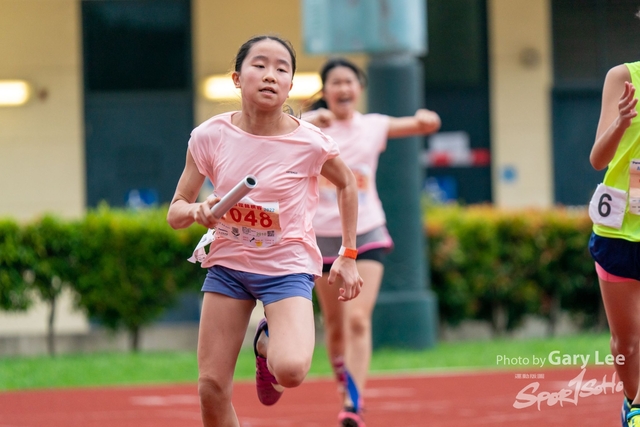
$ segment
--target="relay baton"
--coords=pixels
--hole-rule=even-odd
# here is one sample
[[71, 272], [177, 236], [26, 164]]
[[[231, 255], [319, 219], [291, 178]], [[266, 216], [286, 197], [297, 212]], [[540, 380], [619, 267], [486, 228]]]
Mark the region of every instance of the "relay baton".
[[211, 210], [215, 218], [219, 219], [230, 209], [252, 190], [257, 184], [257, 178], [252, 175], [248, 175], [241, 181], [218, 202]]

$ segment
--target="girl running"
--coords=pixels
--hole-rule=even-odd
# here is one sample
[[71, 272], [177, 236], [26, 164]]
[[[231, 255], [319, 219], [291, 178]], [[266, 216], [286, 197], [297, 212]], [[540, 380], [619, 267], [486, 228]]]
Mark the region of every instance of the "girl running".
[[589, 214], [594, 223], [589, 248], [594, 260], [606, 313], [611, 333], [611, 351], [614, 356], [622, 355], [625, 363], [616, 363], [615, 368], [623, 384], [624, 397], [621, 414], [623, 427], [640, 427], [640, 396], [638, 392], [640, 359], [639, 355], [640, 337], [640, 144], [640, 124], [637, 117], [635, 89], [640, 82], [640, 62], [616, 65], [606, 75], [603, 87], [601, 113], [590, 157], [591, 164], [597, 170], [608, 168], [602, 184], [598, 185], [589, 207]]
[[320, 202], [313, 224], [323, 259], [323, 276], [317, 280], [316, 292], [321, 306], [326, 336], [327, 348], [340, 389], [344, 396], [343, 407], [338, 416], [341, 427], [364, 427], [361, 404], [359, 396], [365, 385], [372, 350], [371, 337], [371, 318], [383, 275], [383, 262], [385, 254], [393, 244], [385, 226], [386, 220], [382, 205], [377, 193], [375, 179], [379, 155], [386, 149], [387, 139], [430, 134], [440, 129], [440, 118], [435, 112], [420, 108], [412, 117], [394, 117], [378, 114], [360, 114], [356, 108], [366, 82], [365, 73], [353, 63], [342, 58], [328, 60], [321, 70], [322, 98], [313, 104], [310, 112], [304, 113], [303, 118], [319, 126], [338, 143], [342, 158], [356, 176], [359, 202], [357, 234], [357, 268], [365, 283], [359, 299], [344, 303], [339, 303], [336, 290], [326, 286], [331, 277], [329, 273], [341, 253], [341, 233], [338, 220], [340, 211], [333, 184], [321, 178], [320, 187]]
[[[202, 288], [204, 294], [198, 342], [199, 392], [204, 427], [238, 427], [239, 423], [231, 402], [233, 372], [256, 299], [263, 301], [266, 319], [260, 322], [254, 341], [258, 399], [265, 405], [272, 405], [278, 400], [284, 388], [299, 386], [309, 370], [314, 344], [314, 320], [311, 300], [314, 277], [321, 275], [322, 260], [311, 224], [318, 201], [318, 179], [320, 175], [336, 186], [336, 198], [342, 214], [340, 219], [343, 247], [354, 248], [356, 243], [357, 189], [354, 176], [338, 156], [337, 144], [316, 128], [283, 112], [283, 105], [288, 95], [296, 68], [295, 52], [289, 43], [275, 36], [259, 36], [246, 41], [238, 51], [232, 76], [235, 86], [241, 89], [241, 110], [215, 116], [194, 129], [189, 140], [185, 166], [168, 212], [168, 222], [174, 228], [185, 228], [196, 222], [208, 228], [216, 228], [216, 237], [201, 265], [209, 269]], [[362, 282], [353, 259], [340, 256], [328, 276], [330, 285], [340, 278], [339, 299], [348, 301], [360, 294]], [[249, 174], [256, 176], [257, 185], [245, 200], [237, 204], [217, 222], [210, 210], [229, 191]], [[206, 176], [214, 185], [216, 193], [201, 203], [195, 202]]]

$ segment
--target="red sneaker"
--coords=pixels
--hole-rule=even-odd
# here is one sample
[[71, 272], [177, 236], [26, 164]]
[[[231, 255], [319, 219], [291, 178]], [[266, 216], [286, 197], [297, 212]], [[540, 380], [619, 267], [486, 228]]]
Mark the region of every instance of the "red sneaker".
[[282, 386], [278, 384], [278, 383], [274, 375], [269, 371], [266, 358], [258, 354], [257, 348], [257, 344], [259, 337], [263, 331], [268, 335], [268, 328], [266, 319], [262, 319], [259, 323], [256, 330], [253, 343], [255, 356], [256, 356], [256, 385], [258, 398], [262, 404], [269, 406], [275, 404], [280, 398], [284, 390]]

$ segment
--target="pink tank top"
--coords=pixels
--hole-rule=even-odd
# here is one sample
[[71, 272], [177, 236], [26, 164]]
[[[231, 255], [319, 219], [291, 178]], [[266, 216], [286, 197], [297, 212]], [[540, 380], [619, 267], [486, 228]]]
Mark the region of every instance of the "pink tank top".
[[[339, 121], [334, 121], [331, 126], [321, 129], [324, 133], [332, 137], [338, 145], [341, 159], [350, 167], [356, 178], [358, 189], [358, 199], [359, 203], [357, 229], [358, 236], [386, 223], [385, 215], [378, 194], [375, 180], [379, 156], [386, 148], [389, 123], [389, 116], [378, 114], [363, 114], [356, 112], [351, 120]], [[327, 180], [321, 176], [320, 181], [320, 202], [313, 223], [317, 235], [324, 237], [334, 237], [341, 236], [341, 225], [335, 187]]]
[[189, 143], [189, 149], [200, 173], [208, 177], [214, 185], [214, 193], [221, 198], [248, 174], [254, 175], [257, 179], [257, 186], [248, 194], [248, 198], [235, 206], [227, 213], [227, 221], [216, 232], [216, 239], [211, 243], [207, 257], [201, 264], [206, 268], [217, 265], [237, 270], [266, 275], [281, 275], [298, 273], [321, 274], [322, 257], [316, 244], [312, 221], [318, 202], [318, 178], [324, 162], [338, 155], [338, 148], [336, 143], [311, 124], [298, 120], [299, 126], [290, 134], [275, 136], [258, 136], [247, 133], [231, 123], [231, 118], [235, 111], [215, 116], [193, 129]]

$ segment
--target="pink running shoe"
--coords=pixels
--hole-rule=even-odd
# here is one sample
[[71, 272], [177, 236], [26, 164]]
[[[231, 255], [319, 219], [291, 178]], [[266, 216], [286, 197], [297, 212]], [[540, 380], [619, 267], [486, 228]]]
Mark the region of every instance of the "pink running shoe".
[[267, 406], [275, 404], [280, 398], [284, 390], [282, 386], [278, 384], [277, 380], [269, 370], [267, 364], [267, 359], [257, 353], [257, 344], [259, 337], [263, 331], [268, 335], [268, 328], [266, 319], [262, 319], [259, 323], [256, 330], [253, 343], [255, 356], [256, 356], [256, 385], [258, 397], [261, 403]]
[[360, 413], [354, 412], [353, 408], [343, 408], [343, 410], [339, 413], [338, 418], [339, 423], [340, 427], [366, 427], [366, 426], [362, 418]]

